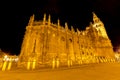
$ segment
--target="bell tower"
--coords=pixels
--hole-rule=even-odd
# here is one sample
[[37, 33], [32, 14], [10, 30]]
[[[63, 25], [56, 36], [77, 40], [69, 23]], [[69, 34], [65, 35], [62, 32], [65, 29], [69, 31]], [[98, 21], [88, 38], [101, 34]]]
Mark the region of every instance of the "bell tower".
[[103, 22], [99, 19], [95, 13], [93, 11], [93, 27], [97, 29], [99, 37], [100, 36], [106, 38], [108, 38], [108, 36], [105, 29]]

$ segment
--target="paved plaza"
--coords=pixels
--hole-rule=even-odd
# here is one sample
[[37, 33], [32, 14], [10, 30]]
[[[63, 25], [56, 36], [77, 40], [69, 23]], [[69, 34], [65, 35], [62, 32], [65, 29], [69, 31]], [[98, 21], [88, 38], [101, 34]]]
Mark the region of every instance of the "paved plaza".
[[99, 64], [85, 64], [78, 66], [76, 66], [69, 68], [66, 67], [57, 69], [48, 69], [32, 70], [34, 71], [30, 70], [20, 70], [4, 71], [0, 71], [0, 80], [120, 80], [120, 63], [101, 63]]

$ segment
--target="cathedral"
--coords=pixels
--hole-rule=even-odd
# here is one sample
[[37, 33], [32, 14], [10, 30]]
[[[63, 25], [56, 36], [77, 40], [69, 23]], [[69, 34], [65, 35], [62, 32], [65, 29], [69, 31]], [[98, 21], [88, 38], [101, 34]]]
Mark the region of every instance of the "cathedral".
[[40, 21], [34, 20], [35, 16], [31, 16], [28, 24], [26, 27], [25, 36], [24, 34], [23, 42], [21, 47], [21, 51], [19, 57], [19, 61], [21, 64], [30, 61], [36, 61], [36, 65], [40, 66], [38, 65], [42, 64], [51, 65], [51, 63], [55, 61], [59, 61], [59, 65], [67, 65], [68, 63], [77, 64], [90, 63], [101, 62], [101, 60], [106, 59], [104, 60], [112, 59], [114, 58], [114, 54], [112, 45], [110, 40], [105, 29], [103, 22], [99, 19], [95, 13], [93, 13], [93, 21], [89, 23], [91, 24], [85, 28], [87, 29], [81, 31], [78, 29], [75, 30], [73, 26], [72, 25], [70, 30], [67, 23], [66, 22], [64, 27], [60, 25], [60, 21], [59, 18], [56, 24], [54, 24], [51, 22], [51, 18], [50, 14], [47, 18], [46, 14], [44, 14], [43, 20], [38, 20]]

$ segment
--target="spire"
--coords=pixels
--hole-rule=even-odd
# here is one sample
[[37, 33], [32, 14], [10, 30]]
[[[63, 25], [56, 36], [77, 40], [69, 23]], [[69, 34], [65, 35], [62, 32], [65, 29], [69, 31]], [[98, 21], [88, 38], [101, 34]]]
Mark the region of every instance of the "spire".
[[60, 26], [60, 20], [58, 18], [57, 23], [59, 29]]
[[105, 28], [103, 23], [97, 16], [93, 11], [93, 27], [95, 27], [98, 32], [98, 35], [104, 37], [104, 38], [108, 38]]
[[68, 30], [68, 25], [66, 21], [65, 24], [65, 29]]
[[93, 16], [93, 22], [95, 23], [99, 21], [99, 18], [97, 16], [94, 12], [92, 12]]
[[46, 14], [45, 12], [43, 19], [43, 25], [45, 25], [46, 19]]
[[97, 18], [97, 15], [93, 12], [92, 11], [93, 17], [93, 18]]
[[48, 25], [52, 24], [51, 23], [51, 16], [49, 14], [48, 19]]
[[77, 27], [77, 33], [79, 36], [80, 33], [79, 29]]
[[91, 21], [89, 24], [91, 28], [93, 24], [92, 23]]
[[71, 26], [71, 30], [74, 34], [75, 31], [73, 27], [74, 26]]
[[28, 25], [32, 25], [32, 24], [34, 21], [34, 13], [30, 18]]

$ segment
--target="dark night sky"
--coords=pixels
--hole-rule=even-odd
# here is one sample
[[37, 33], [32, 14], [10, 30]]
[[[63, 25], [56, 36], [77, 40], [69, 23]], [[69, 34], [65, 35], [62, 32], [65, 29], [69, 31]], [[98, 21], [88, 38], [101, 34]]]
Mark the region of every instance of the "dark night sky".
[[35, 19], [37, 20], [42, 19], [44, 13], [51, 14], [52, 20], [54, 23], [57, 22], [57, 18], [59, 18], [61, 20], [61, 24], [64, 25], [64, 22], [68, 22], [68, 25], [72, 26], [73, 24], [74, 28], [78, 28], [81, 30], [85, 29], [86, 26], [88, 26], [90, 21], [92, 21], [92, 12], [94, 11], [97, 15], [103, 22], [107, 31], [108, 35], [111, 40], [114, 47], [120, 45], [120, 31], [119, 27], [120, 19], [119, 21], [120, 15], [119, 11], [120, 7], [120, 1], [118, 0], [67, 0], [33, 0], [27, 2], [20, 0], [12, 1], [11, 3], [11, 0], [7, 1], [4, 0], [3, 2], [0, 2], [0, 15], [1, 13], [0, 20], [1, 18], [0, 25], [0, 48], [4, 51], [9, 52], [13, 54], [19, 54], [22, 41], [26, 25], [28, 24], [29, 18], [32, 14], [35, 14]]

